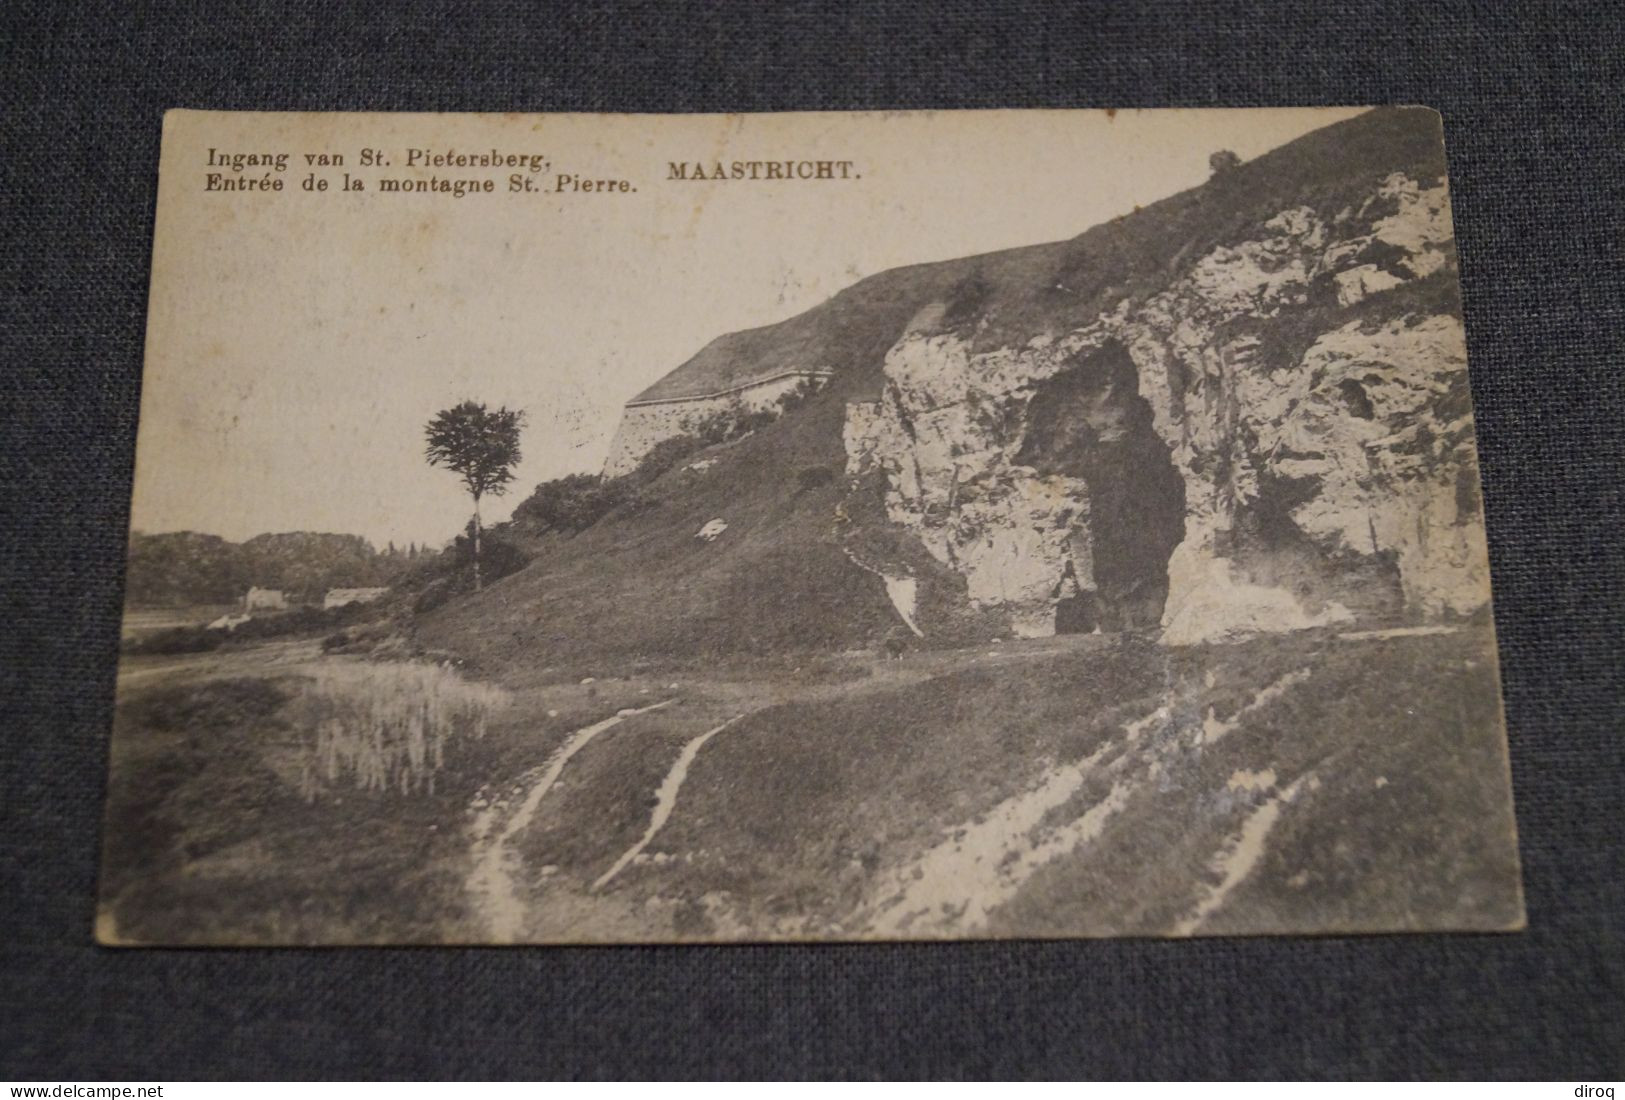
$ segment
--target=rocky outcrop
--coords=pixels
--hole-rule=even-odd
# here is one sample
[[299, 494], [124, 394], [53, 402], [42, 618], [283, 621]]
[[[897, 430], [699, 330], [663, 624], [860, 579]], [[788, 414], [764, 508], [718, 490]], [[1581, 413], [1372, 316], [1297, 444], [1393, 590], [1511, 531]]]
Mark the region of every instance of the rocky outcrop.
[[848, 559], [857, 567], [878, 577], [881, 581], [888, 599], [905, 626], [917, 637], [925, 636], [916, 619], [919, 585], [915, 577], [905, 572], [889, 571], [871, 564], [848, 546], [845, 550]]
[[964, 576], [969, 601], [1006, 610], [1017, 633], [1034, 635], [1063, 630], [1160, 628], [1166, 640], [1180, 643], [1373, 617], [1423, 619], [1470, 613], [1489, 599], [1463, 333], [1454, 290], [1455, 257], [1446, 184], [1395, 172], [1354, 203], [1327, 210], [1309, 202], [1272, 211], [1199, 254], [1170, 263], [1165, 277], [1126, 291], [1094, 318], [1058, 333], [1042, 315], [992, 348], [974, 327], [944, 325], [941, 304], [927, 305], [886, 356], [880, 398], [849, 405], [845, 428], [847, 469], [857, 485], [881, 478], [887, 519], [913, 532], [935, 560]]

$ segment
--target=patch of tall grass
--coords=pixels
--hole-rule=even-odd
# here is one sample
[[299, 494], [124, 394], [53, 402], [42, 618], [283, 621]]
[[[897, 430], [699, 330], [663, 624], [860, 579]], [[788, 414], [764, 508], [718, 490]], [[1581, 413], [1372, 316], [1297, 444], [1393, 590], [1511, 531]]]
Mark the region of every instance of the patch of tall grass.
[[483, 737], [489, 717], [508, 702], [508, 693], [495, 686], [467, 681], [450, 668], [428, 663], [379, 663], [341, 662], [318, 668], [307, 682], [298, 705], [309, 739], [300, 782], [306, 800], [313, 800], [323, 787], [348, 779], [361, 790], [433, 793], [435, 772], [445, 764], [448, 747], [456, 740]]

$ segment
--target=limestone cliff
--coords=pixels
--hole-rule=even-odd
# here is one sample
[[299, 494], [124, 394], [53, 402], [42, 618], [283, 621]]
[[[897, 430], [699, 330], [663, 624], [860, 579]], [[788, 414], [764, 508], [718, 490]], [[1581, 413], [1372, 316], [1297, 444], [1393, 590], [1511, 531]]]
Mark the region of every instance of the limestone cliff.
[[[558, 547], [524, 581], [548, 607], [548, 619], [652, 649], [650, 622], [664, 623], [661, 645], [677, 651], [865, 646], [897, 633], [908, 645], [982, 644], [1001, 634], [1134, 630], [1181, 642], [1357, 620], [1395, 625], [1472, 615], [1489, 597], [1442, 134], [1432, 111], [1391, 107], [1328, 125], [1207, 180], [1066, 240], [878, 272], [791, 319], [717, 338], [630, 403], [617, 453], [634, 456], [673, 432], [694, 433], [681, 410], [768, 380], [814, 370], [824, 382], [811, 399], [642, 486], [636, 503]], [[729, 525], [721, 539], [693, 538], [713, 518]], [[537, 629], [516, 612], [515, 630]]]
[[1225, 229], [1136, 271], [1101, 276], [1119, 285], [1092, 298], [1093, 316], [1078, 316], [1064, 279], [1046, 288], [1052, 307], [968, 313], [951, 300], [925, 303], [885, 356], [879, 399], [849, 403], [843, 439], [855, 493], [878, 484], [889, 521], [915, 534], [936, 562], [962, 575], [972, 604], [1005, 611], [1018, 634], [1156, 627], [1173, 643], [1373, 617], [1424, 619], [1472, 613], [1489, 592], [1449, 201], [1441, 170], [1390, 171], [1358, 189], [1306, 187], [1275, 209], [1217, 179], [1200, 200]]

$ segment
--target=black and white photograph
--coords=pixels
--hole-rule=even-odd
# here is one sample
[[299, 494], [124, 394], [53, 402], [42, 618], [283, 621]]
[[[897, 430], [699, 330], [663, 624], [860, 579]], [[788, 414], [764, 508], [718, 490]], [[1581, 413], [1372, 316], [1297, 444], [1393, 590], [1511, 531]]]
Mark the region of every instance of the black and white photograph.
[[1524, 913], [1442, 120], [1425, 107], [1373, 108], [655, 115], [302, 114], [171, 111], [165, 120], [96, 931], [108, 946], [765, 942], [1519, 931]]

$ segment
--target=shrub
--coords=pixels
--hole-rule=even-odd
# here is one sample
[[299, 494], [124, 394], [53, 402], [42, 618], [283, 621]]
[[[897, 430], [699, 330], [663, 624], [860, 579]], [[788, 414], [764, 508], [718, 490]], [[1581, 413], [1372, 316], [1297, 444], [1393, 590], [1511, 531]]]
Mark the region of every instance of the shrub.
[[356, 620], [365, 613], [363, 604], [349, 604], [329, 609], [314, 607], [302, 607], [274, 614], [252, 617], [238, 626], [227, 635], [231, 640], [254, 640], [324, 631]]
[[225, 630], [214, 630], [202, 625], [174, 627], [154, 632], [145, 636], [127, 639], [123, 642], [121, 648], [124, 653], [132, 655], [176, 655], [211, 651], [219, 647], [229, 636]]
[[[466, 534], [457, 538], [452, 546], [412, 579], [412, 587], [417, 592], [412, 609], [418, 613], [430, 612], [457, 596], [474, 592], [472, 539]], [[515, 573], [529, 563], [530, 555], [513, 542], [507, 532], [509, 524], [485, 529], [481, 537], [481, 574], [486, 585]]]
[[575, 474], [539, 484], [531, 495], [514, 510], [514, 523], [535, 532], [559, 531], [573, 534], [590, 527], [610, 511], [631, 499], [636, 493], [628, 478], [608, 479], [588, 474]]
[[796, 476], [798, 491], [804, 492], [819, 488], [834, 481], [836, 476], [835, 472], [831, 467], [822, 465], [802, 468], [798, 471]]
[[648, 484], [707, 444], [696, 435], [680, 435], [665, 440], [658, 444], [645, 455], [631, 474], [625, 479], [635, 485]]
[[364, 616], [378, 613], [376, 605], [350, 604], [335, 608], [299, 607], [288, 611], [255, 615], [231, 629], [216, 629], [201, 625], [175, 627], [122, 642], [122, 652], [133, 655], [174, 655], [212, 651], [228, 643], [253, 641], [321, 632], [355, 622]]
[[120, 703], [120, 713], [139, 727], [174, 732], [209, 732], [233, 727], [272, 716], [290, 697], [280, 686], [266, 679], [246, 677], [164, 686], [137, 694], [129, 701]]
[[[483, 580], [487, 583], [498, 580], [519, 570], [529, 563], [529, 555], [505, 535], [505, 525], [485, 529], [480, 536], [480, 563]], [[441, 555], [447, 567], [446, 572], [457, 578], [466, 578], [472, 586], [473, 560], [472, 524], [466, 531], [455, 540], [450, 553]]]
[[1240, 157], [1231, 150], [1220, 150], [1213, 153], [1209, 159], [1209, 165], [1212, 176], [1216, 177], [1229, 174], [1241, 166], [1242, 162]]
[[449, 577], [442, 577], [426, 583], [413, 602], [413, 611], [418, 614], [430, 613], [443, 605], [455, 594]]

